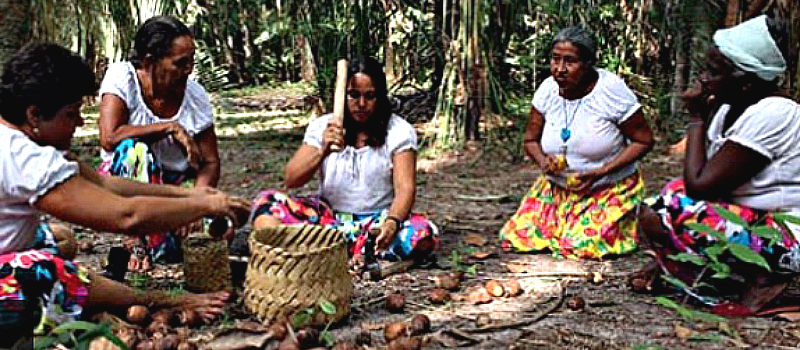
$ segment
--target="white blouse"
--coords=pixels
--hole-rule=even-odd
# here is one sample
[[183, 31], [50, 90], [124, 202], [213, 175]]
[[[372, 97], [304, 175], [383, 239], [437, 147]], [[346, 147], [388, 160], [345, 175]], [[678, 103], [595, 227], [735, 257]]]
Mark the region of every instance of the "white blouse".
[[726, 141], [733, 142], [759, 153], [768, 158], [770, 162], [763, 170], [731, 193], [731, 200], [735, 203], [763, 210], [800, 210], [800, 105], [791, 100], [780, 97], [768, 97], [747, 108], [728, 130], [723, 132], [724, 122], [730, 106], [722, 105], [710, 122], [707, 132], [708, 141], [706, 157], [710, 158], [719, 151]]
[[[178, 111], [173, 117], [164, 119], [156, 116], [144, 102], [135, 68], [130, 62], [120, 62], [110, 65], [100, 86], [100, 96], [111, 94], [120, 97], [125, 103], [129, 112], [128, 125], [146, 125], [165, 122], [176, 121], [186, 130], [189, 135], [194, 136], [213, 125], [213, 113], [208, 94], [200, 84], [190, 78], [187, 83], [183, 101]], [[168, 136], [152, 144], [150, 148], [156, 159], [164, 169], [181, 172], [187, 170], [189, 166], [181, 144]], [[114, 153], [101, 150], [102, 161], [111, 161]]]
[[[580, 172], [598, 169], [615, 158], [627, 146], [628, 142], [618, 127], [641, 108], [635, 95], [618, 76], [597, 68], [598, 79], [592, 91], [582, 98], [575, 100], [568, 100], [559, 95], [559, 87], [553, 77], [546, 78], [536, 91], [532, 103], [534, 108], [541, 113], [545, 121], [541, 141], [543, 152], [552, 155], [560, 154], [563, 147], [566, 147], [566, 156], [569, 167], [567, 171], [576, 171]], [[636, 172], [637, 163], [633, 163], [598, 180], [593, 187], [614, 183]], [[547, 175], [551, 180], [563, 187], [566, 183], [566, 175]], [[560, 135], [565, 128], [569, 130], [569, 138], [565, 143]]]
[[[392, 156], [399, 152], [407, 150], [417, 150], [417, 137], [413, 126], [394, 114], [389, 121], [386, 141], [383, 146], [377, 147], [368, 146], [357, 149], [352, 146], [347, 146], [339, 152], [333, 152], [326, 157], [321, 166], [320, 171], [321, 176], [320, 195], [330, 203], [335, 211], [361, 214], [378, 212], [389, 207], [394, 197], [394, 190], [392, 172], [393, 167]], [[303, 143], [322, 149], [322, 134], [333, 116], [328, 113], [312, 121], [307, 128]]]
[[20, 131], [0, 124], [0, 254], [31, 249], [33, 245], [41, 214], [33, 205], [45, 194], [57, 185], [67, 180], [79, 172], [78, 164], [65, 159], [61, 152], [50, 146], [40, 146], [32, 141]]

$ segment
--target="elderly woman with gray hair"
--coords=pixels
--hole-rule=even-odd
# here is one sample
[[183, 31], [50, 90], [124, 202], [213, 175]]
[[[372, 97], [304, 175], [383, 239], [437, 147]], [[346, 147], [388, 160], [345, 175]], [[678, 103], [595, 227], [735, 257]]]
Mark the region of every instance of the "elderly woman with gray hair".
[[548, 249], [557, 254], [572, 258], [599, 258], [631, 252], [636, 248], [636, 218], [633, 211], [644, 198], [644, 182], [637, 168], [637, 162], [653, 147], [653, 135], [645, 120], [636, 97], [620, 78], [609, 72], [593, 67], [597, 60], [597, 44], [590, 32], [578, 27], [562, 29], [553, 39], [550, 66], [551, 76], [541, 84], [534, 95], [529, 120], [524, 137], [524, 147], [527, 154], [540, 166], [544, 173], [531, 187], [514, 216], [501, 228], [500, 235], [504, 248], [522, 251], [538, 251]]
[[728, 29], [718, 30], [713, 37], [713, 46], [706, 54], [706, 66], [696, 84], [683, 93], [689, 115], [687, 126], [687, 144], [683, 178], [669, 183], [658, 197], [649, 199], [640, 214], [641, 232], [656, 254], [656, 261], [631, 279], [632, 288], [641, 291], [652, 290], [654, 280], [661, 273], [671, 276], [664, 279], [700, 303], [713, 307], [714, 312], [730, 316], [743, 316], [758, 313], [782, 292], [790, 279], [800, 271], [800, 251], [797, 234], [783, 212], [800, 213], [800, 105], [780, 95], [779, 80], [786, 67], [780, 47], [781, 31], [764, 15]]

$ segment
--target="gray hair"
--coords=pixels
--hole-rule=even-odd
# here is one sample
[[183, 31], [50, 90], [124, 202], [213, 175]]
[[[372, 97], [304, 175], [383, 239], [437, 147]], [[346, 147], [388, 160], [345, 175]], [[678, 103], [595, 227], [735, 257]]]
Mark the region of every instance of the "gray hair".
[[587, 30], [581, 27], [568, 27], [559, 31], [552, 40], [551, 44], [551, 48], [557, 44], [563, 42], [568, 42], [573, 44], [579, 49], [580, 57], [582, 60], [592, 66], [597, 62], [597, 42], [592, 34]]

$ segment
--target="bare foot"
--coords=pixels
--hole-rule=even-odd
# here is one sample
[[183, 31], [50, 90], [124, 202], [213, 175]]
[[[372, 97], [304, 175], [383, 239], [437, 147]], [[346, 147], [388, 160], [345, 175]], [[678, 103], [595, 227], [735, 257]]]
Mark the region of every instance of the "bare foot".
[[150, 262], [150, 258], [146, 255], [141, 258], [136, 255], [138, 254], [131, 254], [130, 259], [128, 263], [128, 270], [132, 272], [146, 272], [152, 270], [152, 265]]

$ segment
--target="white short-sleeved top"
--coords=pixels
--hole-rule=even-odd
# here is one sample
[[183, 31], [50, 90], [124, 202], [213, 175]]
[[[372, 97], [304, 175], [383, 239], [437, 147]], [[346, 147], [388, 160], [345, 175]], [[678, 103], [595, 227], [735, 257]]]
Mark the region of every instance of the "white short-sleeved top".
[[[546, 78], [536, 91], [532, 103], [534, 108], [541, 113], [545, 121], [540, 144], [545, 154], [560, 154], [562, 147], [566, 146], [566, 156], [569, 167], [568, 171], [585, 171], [597, 169], [614, 159], [628, 144], [619, 126], [641, 108], [635, 95], [618, 76], [597, 68], [599, 77], [592, 91], [581, 99], [571, 100], [563, 98], [559, 93], [559, 87], [553, 77]], [[634, 173], [637, 165], [634, 163], [598, 180], [594, 187], [616, 182]], [[548, 175], [552, 181], [564, 186], [567, 178], [563, 175]], [[561, 132], [567, 126], [571, 135], [565, 144], [561, 137]]]
[[721, 106], [710, 122], [707, 132], [708, 141], [707, 154], [709, 158], [718, 152], [725, 142], [733, 142], [759, 153], [768, 158], [770, 162], [763, 170], [731, 193], [731, 200], [735, 203], [763, 210], [800, 210], [800, 106], [791, 100], [780, 97], [768, 97], [747, 108], [728, 130], [723, 133], [724, 121], [731, 106], [727, 105]]
[[[163, 122], [177, 121], [190, 135], [194, 136], [213, 125], [213, 113], [208, 94], [202, 86], [192, 79], [188, 80], [183, 101], [178, 111], [173, 117], [165, 119], [156, 116], [145, 103], [142, 94], [135, 67], [129, 62], [119, 62], [110, 65], [100, 86], [100, 95], [109, 94], [117, 96], [124, 101], [128, 109], [128, 123], [132, 125], [145, 125]], [[181, 145], [173, 139], [168, 137], [158, 141], [150, 146], [156, 158], [165, 169], [175, 171], [184, 171], [190, 167]], [[114, 153], [101, 150], [102, 161], [111, 161]]]
[[[321, 178], [320, 195], [329, 202], [336, 211], [360, 214], [377, 212], [389, 207], [394, 197], [394, 192], [392, 172], [393, 167], [392, 156], [398, 152], [409, 150], [417, 151], [417, 137], [413, 126], [400, 117], [393, 115], [388, 124], [386, 142], [380, 147], [364, 147], [357, 149], [352, 146], [347, 146], [339, 152], [332, 152], [323, 162], [320, 169]], [[307, 128], [303, 143], [321, 149], [323, 133], [333, 115], [328, 113], [312, 121]]]
[[33, 206], [39, 198], [57, 185], [76, 175], [79, 171], [78, 164], [65, 159], [61, 152], [50, 146], [40, 146], [32, 141], [20, 131], [0, 124], [0, 254], [33, 248], [36, 230], [40, 222], [41, 213]]

